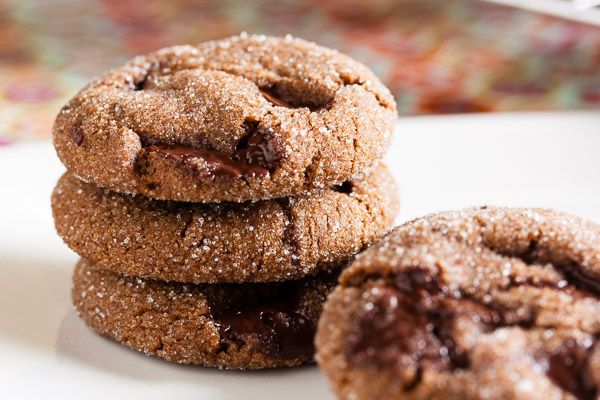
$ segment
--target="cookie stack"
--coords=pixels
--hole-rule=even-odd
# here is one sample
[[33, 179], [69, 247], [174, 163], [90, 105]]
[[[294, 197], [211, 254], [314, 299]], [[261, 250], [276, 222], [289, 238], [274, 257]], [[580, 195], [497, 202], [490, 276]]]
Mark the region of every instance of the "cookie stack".
[[57, 232], [82, 258], [74, 271], [72, 297], [80, 316], [92, 329], [130, 347], [171, 361], [231, 368], [259, 368], [295, 365], [313, 360], [313, 338], [323, 302], [335, 284], [340, 269], [356, 254], [390, 229], [399, 208], [395, 185], [385, 166], [379, 163], [388, 146], [396, 114], [393, 96], [366, 67], [336, 52], [299, 39], [243, 35], [199, 45], [174, 47], [136, 58], [90, 83], [60, 111], [54, 126], [54, 146], [68, 171], [59, 181], [51, 199]]

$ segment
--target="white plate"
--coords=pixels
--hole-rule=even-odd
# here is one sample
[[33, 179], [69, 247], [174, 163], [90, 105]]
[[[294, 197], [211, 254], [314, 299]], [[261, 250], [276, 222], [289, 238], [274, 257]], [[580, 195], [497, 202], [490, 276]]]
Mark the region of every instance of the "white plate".
[[[91, 332], [76, 317], [69, 302], [70, 272], [77, 258], [55, 234], [50, 214], [49, 195], [63, 168], [56, 158], [49, 142], [18, 145], [0, 149], [0, 343], [0, 398], [55, 398], [72, 399], [105, 397], [160, 399], [334, 399], [317, 367], [255, 372], [235, 372], [175, 365], [137, 353]], [[514, 113], [501, 114], [403, 118], [398, 124], [396, 139], [388, 157], [388, 164], [394, 172], [401, 188], [402, 209], [400, 221], [441, 210], [483, 204], [553, 207], [600, 222], [600, 136], [597, 131], [600, 124], [600, 113]]]

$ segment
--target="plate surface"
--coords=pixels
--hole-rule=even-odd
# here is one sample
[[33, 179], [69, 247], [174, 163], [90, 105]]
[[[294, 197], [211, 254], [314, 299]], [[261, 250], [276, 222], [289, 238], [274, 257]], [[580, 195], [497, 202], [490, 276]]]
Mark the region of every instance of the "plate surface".
[[[69, 301], [70, 273], [78, 257], [63, 244], [54, 231], [49, 204], [49, 196], [56, 181], [64, 170], [57, 159], [49, 141], [0, 148], [0, 394], [0, 398], [105, 398], [109, 396], [154, 399], [174, 398], [183, 399], [333, 399], [326, 382], [315, 366], [259, 372], [239, 372], [175, 365], [137, 353], [89, 331], [74, 313]], [[399, 222], [432, 212], [481, 204], [552, 207], [600, 222], [600, 136], [597, 131], [600, 124], [600, 113], [514, 113], [496, 114], [405, 118], [398, 122], [396, 137], [387, 159], [400, 185], [402, 206]]]

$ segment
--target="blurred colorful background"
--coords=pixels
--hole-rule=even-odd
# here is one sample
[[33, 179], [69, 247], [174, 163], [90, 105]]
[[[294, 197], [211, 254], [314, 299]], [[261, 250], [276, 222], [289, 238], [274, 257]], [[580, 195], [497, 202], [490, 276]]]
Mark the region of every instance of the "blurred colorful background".
[[0, 146], [24, 140], [49, 139], [53, 120], [60, 107], [92, 77], [137, 55], [175, 44], [193, 44], [242, 32], [281, 35], [290, 33], [342, 51], [370, 66], [395, 94], [401, 115], [503, 111], [574, 109], [600, 109], [600, 28], [580, 23], [476, 0], [270, 0], [247, 1], [241, 0], [209, 1], [175, 0], [0, 0]]

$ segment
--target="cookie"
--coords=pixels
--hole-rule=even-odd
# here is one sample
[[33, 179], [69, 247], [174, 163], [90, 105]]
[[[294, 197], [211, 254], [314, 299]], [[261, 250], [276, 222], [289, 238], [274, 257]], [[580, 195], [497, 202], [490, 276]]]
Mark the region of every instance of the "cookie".
[[536, 209], [481, 207], [426, 216], [403, 225], [359, 255], [349, 269], [342, 274], [339, 287], [333, 292], [325, 306], [316, 337], [317, 360], [338, 396], [343, 399], [595, 399], [600, 381], [600, 275], [600, 226], [556, 211]]
[[395, 102], [389, 91], [368, 68], [340, 53], [300, 39], [242, 35], [195, 46], [176, 46], [135, 58], [88, 84], [61, 110], [54, 123], [53, 140], [58, 156], [69, 170], [85, 180], [119, 192], [141, 194], [160, 199], [197, 202], [242, 201], [284, 197], [338, 184], [366, 172], [377, 163], [387, 149], [397, 112]]
[[318, 318], [327, 295], [335, 285], [338, 272], [326, 272], [300, 280], [280, 283], [199, 285], [165, 282], [126, 276], [99, 268], [88, 260], [80, 259], [73, 274], [72, 299], [80, 317], [93, 330], [136, 350], [174, 362], [189, 364], [197, 364], [235, 369], [256, 369], [298, 365], [313, 361], [314, 348], [313, 340]]
[[59, 181], [52, 196], [52, 208], [58, 233], [75, 252], [105, 268], [125, 274], [164, 280], [199, 283], [206, 282], [260, 282], [296, 279], [339, 265], [391, 229], [398, 210], [397, 188], [385, 166], [379, 165], [364, 179], [348, 181], [340, 186], [318, 191], [310, 196], [244, 203], [207, 204], [161, 201], [142, 196], [119, 194], [82, 181], [67, 172]]

